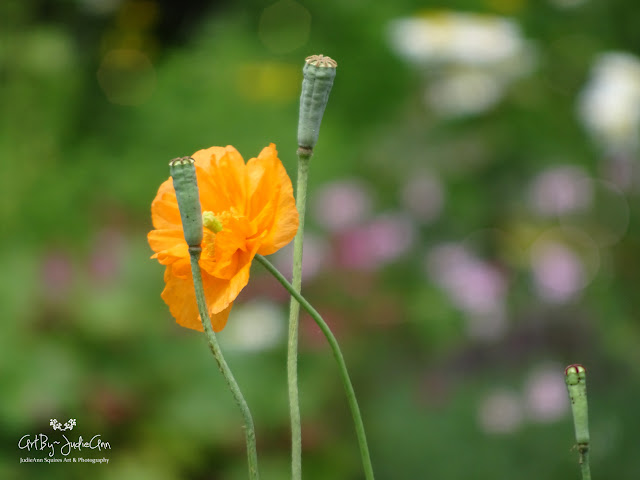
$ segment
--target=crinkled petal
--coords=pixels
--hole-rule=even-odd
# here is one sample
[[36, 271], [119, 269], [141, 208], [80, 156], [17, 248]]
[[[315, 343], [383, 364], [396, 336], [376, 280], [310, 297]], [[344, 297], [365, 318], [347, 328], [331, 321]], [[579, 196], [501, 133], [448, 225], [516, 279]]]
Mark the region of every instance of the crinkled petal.
[[151, 247], [156, 253], [150, 258], [156, 258], [161, 265], [173, 265], [173, 274], [184, 279], [190, 272], [190, 259], [187, 245], [184, 239], [182, 230], [152, 230], [148, 235], [148, 240]]
[[[203, 276], [205, 292], [210, 296], [206, 299], [211, 302], [211, 308], [215, 311], [219, 311], [235, 300], [238, 295], [247, 284], [249, 279], [251, 263], [256, 252], [240, 252], [235, 253], [234, 266], [234, 270], [227, 281], [209, 275]], [[207, 284], [206, 277], [221, 282], [225, 282], [224, 288], [216, 288], [212, 285]]]
[[250, 197], [248, 215], [258, 234], [266, 232], [257, 253], [267, 255], [273, 253], [291, 241], [297, 232], [299, 221], [293, 193], [293, 188], [289, 177], [277, 155], [277, 151], [273, 143], [269, 147], [265, 147], [257, 158], [251, 159], [247, 164]]
[[240, 214], [244, 214], [246, 209], [247, 181], [246, 166], [242, 157], [233, 146], [224, 147], [212, 147], [208, 149], [198, 151], [192, 156], [196, 162], [196, 167], [201, 203], [203, 211], [209, 210], [218, 213], [235, 208]]

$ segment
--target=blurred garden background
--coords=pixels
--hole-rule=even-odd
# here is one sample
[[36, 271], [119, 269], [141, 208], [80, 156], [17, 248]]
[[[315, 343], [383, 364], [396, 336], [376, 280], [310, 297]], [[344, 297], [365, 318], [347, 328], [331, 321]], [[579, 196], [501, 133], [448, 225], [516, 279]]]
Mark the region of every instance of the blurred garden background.
[[[483, 0], [367, 2], [363, 0], [196, 1], [146, 0], [3, 0], [0, 4], [0, 222], [3, 228], [0, 243], [0, 479], [244, 479], [246, 466], [241, 418], [201, 334], [176, 326], [161, 298], [163, 268], [149, 258], [150, 202], [168, 174], [168, 160], [211, 146], [233, 144], [247, 160], [273, 141], [294, 179], [298, 104], [304, 57], [322, 53], [337, 60], [339, 67], [311, 167], [303, 291], [325, 317], [341, 343], [360, 402], [377, 479], [578, 479], [579, 473], [563, 373], [565, 365], [578, 362], [587, 366], [594, 478], [639, 479], [640, 312], [640, 214], [638, 152], [640, 118], [640, 10], [632, 0]], [[275, 480], [289, 477], [289, 435], [285, 361], [287, 294], [258, 264], [219, 338], [255, 416], [262, 479]], [[299, 371], [303, 427], [303, 471], [306, 479], [363, 479], [352, 422], [331, 353], [311, 318], [302, 316]], [[77, 456], [110, 458], [109, 464], [20, 464], [20, 458], [47, 455], [16, 447], [22, 435], [50, 434], [51, 419], [78, 421], [72, 437], [100, 434], [112, 449]], [[289, 250], [271, 258], [289, 276]]]

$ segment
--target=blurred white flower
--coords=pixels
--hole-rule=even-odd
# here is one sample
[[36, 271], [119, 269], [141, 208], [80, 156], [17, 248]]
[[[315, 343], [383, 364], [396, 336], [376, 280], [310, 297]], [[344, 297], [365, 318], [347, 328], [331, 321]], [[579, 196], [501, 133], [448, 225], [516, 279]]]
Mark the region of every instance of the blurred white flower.
[[391, 43], [394, 49], [403, 57], [410, 61], [420, 64], [436, 62], [453, 62], [471, 65], [483, 65], [492, 64], [518, 56], [524, 45], [518, 26], [512, 21], [502, 17], [487, 15], [449, 11], [439, 11], [415, 18], [403, 18], [392, 21], [389, 28]]
[[279, 306], [269, 301], [263, 300], [255, 300], [243, 304], [235, 305], [232, 321], [228, 323], [220, 337], [220, 341], [228, 348], [240, 351], [264, 351], [278, 346], [284, 341], [286, 330], [286, 321], [285, 314]]
[[478, 412], [478, 422], [480, 426], [485, 433], [496, 434], [505, 434], [514, 432], [520, 427], [523, 421], [523, 410], [521, 404], [521, 400], [518, 394], [509, 390], [497, 389], [487, 395], [480, 406]]
[[426, 103], [440, 113], [453, 116], [480, 113], [493, 107], [503, 97], [504, 84], [495, 74], [475, 69], [465, 69], [456, 71], [435, 79], [427, 87], [425, 97]]
[[607, 148], [615, 150], [626, 150], [636, 148], [638, 141], [638, 133], [640, 126], [640, 59], [632, 54], [618, 52], [610, 52], [601, 55], [597, 58], [593, 67], [591, 77], [580, 95], [578, 111], [582, 121], [593, 136]]
[[398, 55], [417, 67], [422, 67], [427, 74], [434, 73], [427, 84], [425, 99], [429, 107], [444, 115], [464, 115], [480, 113], [493, 107], [502, 97], [513, 80], [530, 72], [534, 64], [533, 48], [522, 36], [518, 24], [506, 17], [450, 11], [440, 11], [419, 17], [395, 19], [389, 25], [390, 43]]

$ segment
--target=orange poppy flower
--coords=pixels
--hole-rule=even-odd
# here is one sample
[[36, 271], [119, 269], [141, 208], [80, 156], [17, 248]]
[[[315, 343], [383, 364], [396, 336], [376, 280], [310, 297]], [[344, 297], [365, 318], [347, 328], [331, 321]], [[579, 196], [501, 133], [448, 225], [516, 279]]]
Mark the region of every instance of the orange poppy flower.
[[[256, 254], [267, 255], [275, 252], [292, 240], [297, 231], [299, 222], [291, 182], [278, 156], [275, 144], [263, 149], [257, 158], [252, 158], [246, 163], [234, 147], [213, 147], [196, 152], [192, 157], [195, 163], [201, 205], [205, 221], [200, 263], [206, 300], [214, 332], [224, 328], [234, 300], [248, 282], [251, 263]], [[203, 332], [194, 292], [188, 248], [183, 235], [182, 225], [172, 179], [168, 178], [160, 187], [151, 207], [154, 230], [148, 234], [148, 241], [160, 264], [166, 265], [164, 277], [166, 285], [161, 295], [179, 325]]]

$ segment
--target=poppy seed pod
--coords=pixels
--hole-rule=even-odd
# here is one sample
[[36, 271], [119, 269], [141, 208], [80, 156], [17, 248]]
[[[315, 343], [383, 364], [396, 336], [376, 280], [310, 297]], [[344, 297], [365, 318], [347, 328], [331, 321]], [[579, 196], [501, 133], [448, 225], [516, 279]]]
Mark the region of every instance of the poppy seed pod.
[[312, 150], [318, 140], [320, 125], [336, 73], [337, 64], [332, 58], [321, 55], [313, 55], [305, 59], [305, 64], [303, 68], [303, 78], [298, 127], [298, 147]]
[[567, 385], [570, 398], [572, 411], [573, 415], [576, 440], [579, 445], [584, 444], [589, 444], [588, 413], [586, 386], [586, 369], [581, 365], [569, 365], [565, 370], [565, 381]]
[[189, 157], [181, 157], [172, 160], [169, 164], [171, 177], [172, 177], [182, 223], [185, 240], [189, 247], [199, 247], [203, 239], [203, 232], [202, 215], [194, 160]]

